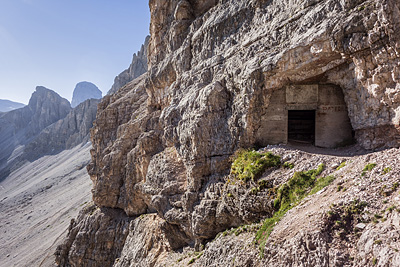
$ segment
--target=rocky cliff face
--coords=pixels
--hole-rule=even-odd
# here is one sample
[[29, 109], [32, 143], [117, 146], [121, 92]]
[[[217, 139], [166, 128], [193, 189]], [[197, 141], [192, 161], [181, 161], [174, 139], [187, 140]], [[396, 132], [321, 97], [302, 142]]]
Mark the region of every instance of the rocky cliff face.
[[[49, 125], [60, 119], [65, 117], [71, 109], [70, 103], [66, 99], [62, 98], [56, 93], [53, 91], [41, 86], [38, 86], [29, 101], [28, 106], [24, 108], [20, 111], [14, 111], [16, 112], [6, 114], [3, 118], [10, 121], [15, 123], [19, 129], [28, 127], [27, 136], [33, 136], [39, 133], [43, 129]], [[25, 113], [29, 113], [32, 115], [24, 118], [21, 114]], [[21, 115], [20, 119], [16, 118]], [[28, 122], [27, 124], [24, 122]]]
[[147, 36], [144, 43], [139, 51], [133, 55], [132, 63], [130, 64], [129, 68], [125, 70], [115, 77], [114, 82], [111, 89], [109, 90], [108, 94], [113, 94], [119, 90], [122, 87], [131, 81], [135, 79], [146, 72], [147, 72], [147, 48], [150, 40], [150, 36]]
[[[87, 169], [94, 183], [93, 196], [96, 205], [124, 211], [129, 217], [154, 212], [168, 225], [174, 228], [174, 244], [195, 246], [197, 250], [205, 243], [227, 228], [251, 223], [273, 214], [272, 200], [268, 194], [250, 194], [248, 190], [239, 186], [231, 190], [239, 195], [234, 201], [223, 197], [225, 181], [223, 177], [229, 172], [229, 158], [239, 147], [250, 147], [257, 143], [261, 124], [266, 108], [274, 104], [273, 93], [288, 85], [313, 83], [338, 85], [342, 88], [352, 127], [360, 146], [370, 149], [399, 146], [400, 92], [399, 68], [400, 44], [400, 3], [395, 0], [368, 0], [348, 1], [328, 0], [300, 1], [229, 0], [221, 1], [151, 0], [151, 36], [148, 49], [149, 73], [130, 83], [114, 95], [105, 97], [100, 104], [92, 136], [92, 162]], [[79, 249], [68, 250], [68, 246], [61, 249], [59, 263], [77, 257], [82, 265], [104, 266], [105, 259], [94, 263], [84, 258]], [[145, 253], [132, 255], [126, 252], [123, 266], [137, 266], [132, 259], [136, 257], [153, 261]], [[68, 242], [73, 242], [73, 231], [91, 232], [78, 225], [72, 225]], [[297, 260], [295, 250], [284, 264], [289, 265]], [[310, 250], [324, 248], [324, 244], [312, 243]], [[278, 242], [283, 254], [291, 247]], [[317, 261], [308, 261], [305, 266], [316, 265]], [[326, 266], [330, 262], [322, 259], [321, 266]], [[327, 256], [309, 253], [319, 258]]]
[[101, 99], [102, 97], [102, 93], [98, 88], [97, 86], [92, 83], [88, 82], [81, 82], [76, 85], [76, 86], [73, 92], [73, 96], [71, 104], [72, 108], [76, 107], [81, 103], [89, 99]]

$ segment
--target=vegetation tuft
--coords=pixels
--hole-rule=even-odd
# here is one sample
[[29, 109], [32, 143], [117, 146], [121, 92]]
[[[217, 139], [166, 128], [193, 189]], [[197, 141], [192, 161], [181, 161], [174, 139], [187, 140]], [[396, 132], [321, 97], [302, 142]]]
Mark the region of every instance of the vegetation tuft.
[[276, 199], [274, 201], [274, 206], [276, 210], [284, 210], [291, 206], [289, 205], [296, 204], [300, 200], [304, 198], [309, 191], [316, 183], [316, 176], [320, 175], [324, 169], [324, 165], [322, 163], [316, 170], [312, 170], [300, 172], [296, 172], [290, 180], [279, 188]]
[[330, 210], [327, 212], [327, 216], [325, 224], [326, 226], [326, 230], [329, 234], [336, 233], [336, 236], [340, 237], [341, 239], [345, 239], [347, 235], [352, 233], [359, 234], [359, 229], [354, 226], [358, 223], [366, 223], [367, 221], [363, 219], [363, 215], [365, 207], [369, 204], [365, 202], [357, 199], [352, 201], [346, 205], [332, 205]]
[[196, 252], [195, 251], [194, 256], [193, 258], [189, 260], [188, 265], [191, 265], [192, 264], [203, 255], [203, 252]]
[[278, 189], [277, 196], [274, 201], [274, 207], [276, 211], [272, 217], [266, 219], [258, 232], [257, 232], [255, 241], [259, 246], [262, 255], [263, 257], [263, 252], [266, 242], [274, 227], [289, 210], [294, 207], [305, 197], [315, 193], [331, 183], [335, 178], [332, 176], [317, 178], [325, 168], [324, 164], [320, 164], [317, 169], [295, 173], [292, 178]]
[[336, 170], [340, 170], [342, 168], [346, 166], [346, 161], [342, 162], [336, 169]]
[[392, 169], [389, 167], [385, 167], [382, 172], [382, 175], [389, 173]]
[[377, 164], [375, 163], [371, 163], [367, 164], [364, 168], [362, 173], [361, 176], [365, 176], [367, 171], [371, 171], [372, 169], [376, 167]]
[[364, 168], [363, 171], [370, 171], [375, 167], [376, 167], [377, 164], [375, 163], [371, 163], [367, 164]]
[[289, 162], [285, 162], [283, 165], [284, 168], [289, 169], [293, 169], [294, 168], [294, 164]]
[[261, 176], [261, 174], [268, 168], [281, 166], [281, 162], [280, 157], [273, 154], [269, 152], [263, 153], [258, 152], [254, 150], [247, 150], [241, 149], [236, 152], [234, 156], [234, 160], [231, 169], [231, 173], [241, 180], [245, 182], [252, 180], [254, 181]]

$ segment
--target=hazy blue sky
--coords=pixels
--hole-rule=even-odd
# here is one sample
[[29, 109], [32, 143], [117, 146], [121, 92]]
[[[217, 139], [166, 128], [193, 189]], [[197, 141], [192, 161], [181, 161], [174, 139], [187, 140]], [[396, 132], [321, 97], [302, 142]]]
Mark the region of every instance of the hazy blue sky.
[[7, 99], [27, 104], [31, 95], [38, 84], [51, 89], [71, 101], [73, 89], [78, 82], [83, 81], [94, 82], [104, 94], [110, 89], [115, 76], [128, 67], [131, 61], [133, 53], [137, 52], [149, 31], [149, 24], [150, 16], [147, 0], [0, 0], [0, 99]]

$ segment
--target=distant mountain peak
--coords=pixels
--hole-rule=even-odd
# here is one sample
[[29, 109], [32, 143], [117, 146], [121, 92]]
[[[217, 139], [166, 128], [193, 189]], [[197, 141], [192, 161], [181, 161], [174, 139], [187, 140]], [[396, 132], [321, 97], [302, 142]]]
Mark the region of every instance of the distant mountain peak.
[[102, 93], [96, 85], [90, 82], [84, 81], [83, 82], [79, 82], [76, 86], [74, 90], [71, 105], [74, 108], [80, 104], [81, 103], [88, 99], [101, 99], [102, 97]]

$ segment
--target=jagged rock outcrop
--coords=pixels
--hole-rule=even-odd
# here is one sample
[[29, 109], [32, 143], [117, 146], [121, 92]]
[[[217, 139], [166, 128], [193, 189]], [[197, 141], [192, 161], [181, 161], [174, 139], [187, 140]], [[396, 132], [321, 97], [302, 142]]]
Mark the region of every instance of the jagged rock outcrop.
[[[399, 69], [400, 55], [400, 3], [396, 0], [364, 0], [352, 1], [326, 0], [300, 1], [227, 0], [221, 1], [151, 0], [151, 35], [148, 51], [149, 70], [147, 75], [130, 83], [112, 96], [105, 97], [100, 104], [92, 136], [92, 162], [87, 169], [94, 183], [93, 198], [98, 206], [124, 210], [128, 216], [135, 216], [154, 211], [170, 225], [175, 225], [180, 233], [179, 243], [194, 244], [198, 250], [202, 243], [213, 238], [222, 230], [256, 221], [272, 212], [269, 195], [255, 199], [244, 197], [243, 201], [228, 201], [222, 197], [223, 178], [229, 171], [229, 158], [239, 147], [249, 147], [257, 144], [267, 108], [274, 103], [273, 94], [291, 84], [333, 84], [342, 88], [350, 121], [359, 145], [368, 149], [399, 147], [400, 91]], [[293, 256], [286, 261], [288, 265], [297, 259]], [[72, 257], [77, 257], [73, 252], [64, 252]], [[309, 267], [316, 262], [304, 262]]]
[[179, 241], [181, 237], [179, 231], [177, 231], [176, 226], [166, 223], [165, 221], [155, 214], [147, 214], [149, 215], [139, 217], [130, 223], [130, 230], [121, 253], [121, 257], [115, 261], [114, 266], [116, 267], [129, 266], [149, 266], [162, 265], [168, 256], [168, 253], [172, 252], [175, 249], [180, 248], [183, 244]]
[[[46, 127], [63, 118], [70, 112], [71, 108], [70, 103], [53, 91], [39, 85], [34, 93], [33, 93], [28, 105], [20, 109], [14, 110], [0, 115], [0, 180], [6, 176], [7, 176], [7, 170], [3, 170], [6, 166], [9, 163], [20, 153], [14, 150], [20, 146], [26, 145]], [[14, 152], [15, 156], [11, 156]]]
[[72, 102], [71, 103], [72, 108], [76, 107], [81, 103], [89, 99], [101, 99], [102, 97], [102, 93], [98, 88], [97, 86], [92, 83], [88, 82], [81, 82], [76, 85], [76, 86], [73, 92]]
[[113, 86], [108, 92], [108, 94], [113, 94], [119, 90], [122, 87], [131, 81], [135, 79], [146, 72], [147, 72], [147, 50], [150, 38], [150, 36], [147, 36], [144, 43], [139, 51], [133, 55], [132, 61], [128, 69], [125, 70], [115, 77]]
[[25, 106], [26, 105], [21, 103], [10, 101], [11, 100], [6, 100], [0, 99], [0, 112], [6, 112], [17, 109], [21, 108]]
[[40, 134], [25, 147], [23, 157], [31, 161], [47, 154], [54, 154], [66, 149], [70, 149], [82, 143], [88, 142], [90, 138], [90, 130], [92, 127], [96, 116], [97, 106], [100, 101], [99, 99], [88, 99], [80, 104], [69, 112], [69, 114], [64, 118], [52, 124], [41, 131]]
[[115, 259], [119, 256], [124, 244], [127, 235], [128, 235], [130, 219], [121, 210], [110, 209], [104, 208], [100, 209], [93, 205], [90, 205], [81, 211], [76, 221], [72, 218], [68, 231], [69, 238], [65, 243], [57, 248], [56, 257], [57, 264], [61, 266], [112, 266]]
[[[44, 128], [67, 115], [71, 109], [70, 103], [66, 99], [62, 98], [55, 92], [39, 85], [34, 93], [33, 93], [27, 106], [22, 109], [14, 111], [15, 112], [5, 114], [2, 118], [9, 121], [11, 123], [16, 125], [15, 130], [25, 129], [28, 128], [26, 135], [28, 138], [37, 134]], [[26, 114], [30, 114], [30, 116], [23, 116]]]

